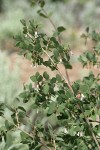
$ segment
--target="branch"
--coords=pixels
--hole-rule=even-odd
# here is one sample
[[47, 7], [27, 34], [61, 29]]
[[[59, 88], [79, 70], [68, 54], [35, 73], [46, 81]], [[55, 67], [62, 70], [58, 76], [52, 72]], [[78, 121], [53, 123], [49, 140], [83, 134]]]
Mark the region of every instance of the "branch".
[[[66, 79], [62, 74], [59, 69], [60, 68], [56, 67], [57, 70], [61, 76], [65, 81], [68, 85], [68, 86], [72, 93], [74, 93], [69, 79], [69, 76], [66, 69], [66, 73], [67, 81]], [[42, 48], [43, 52], [48, 56], [54, 66], [55, 66], [55, 64], [53, 60], [45, 50]], [[28, 33], [26, 34], [33, 40], [32, 36]], [[48, 43], [46, 47], [46, 50], [48, 49], [49, 41], [48, 42]]]
[[89, 119], [89, 122], [92, 122], [99, 123], [100, 125], [100, 121]]
[[18, 113], [16, 109], [15, 111], [17, 123], [18, 129], [20, 127], [19, 118], [18, 117]]
[[55, 140], [53, 140], [54, 148], [54, 150], [56, 150], [56, 145]]
[[[16, 128], [24, 133], [33, 139], [34, 137], [30, 134], [27, 132], [23, 130], [19, 127], [9, 120], [7, 119], [3, 116], [3, 118], [16, 127]], [[43, 146], [49, 150], [51, 150], [46, 144], [45, 146], [43, 142], [42, 144], [41, 140], [40, 142]]]
[[100, 146], [98, 141], [92, 129], [90, 123], [89, 125], [89, 121], [88, 118], [85, 117], [87, 123], [89, 127], [89, 129], [95, 142], [98, 148], [98, 150], [100, 150]]
[[100, 146], [98, 141], [91, 127], [89, 120], [85, 115], [84, 112], [83, 107], [79, 105], [81, 110], [83, 114], [87, 124], [91, 133], [92, 137], [96, 144], [98, 148], [98, 150], [100, 150]]
[[56, 27], [51, 18], [50, 18], [45, 10], [45, 9], [42, 8], [42, 10], [45, 14], [54, 28], [56, 31]]
[[[62, 74], [57, 66], [56, 67], [56, 68], [58, 72], [68, 85], [69, 88], [72, 92], [73, 94], [73, 90], [71, 86], [68, 81], [67, 79], [66, 81], [66, 79]], [[42, 48], [43, 52], [48, 56], [54, 66], [55, 66], [55, 64], [53, 60], [46, 51]], [[68, 77], [68, 79], [69, 79], [69, 78]]]
[[[72, 88], [71, 84], [67, 70], [64, 65], [67, 81], [69, 83], [67, 83], [69, 87], [69, 89], [70, 89], [72, 93], [74, 93]], [[45, 10], [45, 9], [42, 8], [43, 11], [48, 18], [48, 19], [54, 28], [56, 31], [57, 29], [54, 23], [51, 18], [50, 18]], [[58, 35], [58, 39], [59, 43], [61, 43], [61, 39], [60, 35]], [[59, 72], [61, 76], [62, 76], [60, 72]], [[65, 80], [65, 79], [64, 78], [64, 80]]]
[[27, 132], [23, 130], [11, 121], [6, 118], [3, 116], [3, 118], [13, 125], [18, 129], [23, 132], [30, 137], [32, 138], [34, 137]]
[[[57, 29], [54, 23], [51, 18], [50, 18], [45, 10], [45, 9], [42, 8], [43, 11], [52, 25], [55, 30], [57, 30]], [[59, 43], [61, 43], [61, 39], [60, 35], [58, 35], [58, 39]]]
[[73, 94], [74, 92], [72, 88], [71, 84], [68, 73], [66, 68], [65, 67], [65, 71], [68, 83], [69, 87], [72, 92]]

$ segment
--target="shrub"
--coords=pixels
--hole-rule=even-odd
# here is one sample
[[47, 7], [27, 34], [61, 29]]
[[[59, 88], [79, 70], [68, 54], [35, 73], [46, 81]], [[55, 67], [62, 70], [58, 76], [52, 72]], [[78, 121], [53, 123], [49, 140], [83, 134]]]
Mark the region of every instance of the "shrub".
[[18, 64], [14, 64], [16, 65], [12, 68], [11, 67], [12, 65], [10, 60], [5, 52], [0, 52], [0, 101], [7, 103], [9, 103], [10, 104], [17, 95], [19, 91], [20, 87], [20, 75], [19, 72], [18, 74], [19, 70]]
[[[20, 74], [17, 72], [19, 72], [19, 68], [17, 63], [13, 68], [14, 69], [11, 69], [11, 65], [12, 65], [10, 60], [5, 52], [0, 52], [0, 113], [1, 111], [1, 104], [4, 103], [8, 106], [13, 106], [14, 104], [14, 99], [18, 94], [21, 89], [20, 82]], [[2, 129], [2, 128], [4, 125], [4, 121], [2, 117], [0, 117], [0, 133]], [[10, 113], [11, 114], [8, 110], [7, 107], [4, 111], [6, 117], [9, 118]], [[3, 141], [1, 142], [0, 143], [0, 149], [3, 150], [4, 150], [4, 145], [5, 145]], [[1, 134], [0, 136], [1, 138]]]
[[[100, 127], [99, 125], [100, 121], [96, 119], [100, 114], [100, 96], [99, 73], [96, 77], [92, 72], [81, 80], [76, 81], [72, 84], [70, 81], [67, 70], [72, 68], [70, 61], [70, 55], [71, 51], [69, 45], [65, 46], [61, 41], [61, 33], [66, 29], [62, 26], [56, 27], [51, 19], [48, 15], [44, 8], [44, 1], [38, 1], [41, 8], [38, 12], [40, 16], [49, 19], [55, 30], [55, 33], [51, 37], [46, 35], [45, 33], [41, 33], [38, 25], [32, 20], [27, 24], [25, 20], [21, 20], [23, 27], [23, 33], [15, 37], [16, 41], [16, 46], [20, 48], [20, 55], [24, 55], [24, 57], [31, 61], [33, 65], [43, 65], [50, 68], [52, 71], [56, 71], [59, 73], [52, 77], [45, 71], [42, 75], [38, 72], [34, 75], [30, 77], [32, 82], [28, 85], [24, 85], [24, 90], [16, 99], [17, 105], [15, 106], [7, 107], [4, 102], [0, 104], [0, 111], [1, 117], [4, 121], [4, 125], [0, 127], [1, 135], [1, 141], [5, 143], [4, 149], [33, 150], [45, 149], [52, 150], [62, 150], [66, 149], [70, 150], [74, 149], [74, 150], [78, 149], [85, 150], [91, 149], [100, 150]], [[83, 36], [85, 39], [90, 38], [95, 41], [95, 45], [91, 51], [87, 51], [79, 58], [84, 68], [87, 64], [98, 66], [100, 62], [99, 63], [100, 45], [100, 34], [95, 31], [91, 32], [87, 27], [86, 32]], [[66, 78], [63, 76], [58, 67], [59, 62], [65, 67], [66, 74]], [[5, 108], [9, 110], [11, 114], [8, 119], [4, 113]], [[33, 120], [30, 115], [31, 111], [36, 111], [37, 116]], [[49, 58], [46, 60], [43, 58], [44, 54]], [[46, 117], [42, 120], [40, 117], [44, 115]], [[54, 126], [54, 121], [56, 123]]]

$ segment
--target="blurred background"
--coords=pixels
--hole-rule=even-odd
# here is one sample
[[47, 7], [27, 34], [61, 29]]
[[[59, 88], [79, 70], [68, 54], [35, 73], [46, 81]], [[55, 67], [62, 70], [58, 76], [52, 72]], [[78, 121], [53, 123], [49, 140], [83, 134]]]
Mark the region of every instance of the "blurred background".
[[[33, 19], [40, 24], [41, 28], [42, 31], [47, 33], [49, 36], [53, 30], [54, 31], [53, 27], [52, 26], [49, 22], [49, 21], [42, 18], [37, 14], [38, 6], [31, 7], [30, 0], [0, 0], [0, 101], [12, 101], [16, 96], [22, 89], [23, 83], [28, 82], [29, 80], [30, 75], [35, 73], [38, 70], [42, 72], [46, 69], [44, 68], [36, 68], [32, 67], [30, 63], [21, 56], [18, 56], [17, 52], [20, 50], [15, 47], [15, 41], [13, 40], [13, 36], [14, 36], [22, 31], [22, 26], [20, 22], [20, 19], [24, 19], [28, 21], [28, 20]], [[69, 43], [69, 45], [71, 45], [72, 52], [75, 54], [72, 56], [72, 63], [74, 63], [74, 68], [68, 72], [70, 76], [73, 83], [76, 79], [80, 78], [88, 72], [88, 68], [84, 69], [80, 71], [80, 66], [81, 65], [77, 64], [77, 59], [80, 53], [86, 49], [84, 45], [84, 41], [81, 37], [81, 35], [85, 30], [88, 26], [92, 29], [100, 30], [100, 0], [46, 0], [46, 4], [45, 9], [51, 14], [51, 18], [54, 22], [56, 26], [64, 26], [67, 30], [62, 34], [62, 38], [65, 43]], [[89, 49], [91, 46], [91, 42], [88, 46]], [[62, 68], [62, 73], [64, 73], [64, 71]], [[95, 71], [97, 71], [96, 69], [95, 67]]]

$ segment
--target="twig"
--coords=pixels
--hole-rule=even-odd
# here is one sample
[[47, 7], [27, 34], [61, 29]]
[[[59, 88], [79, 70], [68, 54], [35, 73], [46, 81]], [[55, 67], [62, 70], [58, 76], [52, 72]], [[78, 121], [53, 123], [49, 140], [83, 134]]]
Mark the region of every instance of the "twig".
[[53, 140], [54, 148], [54, 150], [56, 150], [56, 145], [55, 140]]
[[100, 146], [98, 141], [92, 129], [90, 124], [89, 123], [88, 118], [85, 118], [87, 123], [89, 127], [89, 129], [91, 132], [93, 138], [98, 148], [98, 150], [100, 150]]
[[72, 88], [71, 84], [68, 73], [66, 68], [65, 67], [65, 71], [68, 83], [69, 87], [72, 92], [73, 93], [74, 93]]
[[98, 141], [92, 129], [88, 119], [85, 115], [84, 112], [83, 108], [80, 106], [80, 108], [83, 114], [87, 124], [91, 133], [92, 137], [96, 144], [98, 148], [98, 150], [100, 150], [100, 146]]
[[18, 129], [20, 127], [19, 118], [18, 119], [18, 114], [17, 110], [15, 110], [16, 114], [15, 112], [16, 116], [17, 123]]
[[34, 40], [29, 32], [28, 34], [27, 32], [27, 36], [29, 36], [34, 43]]
[[51, 18], [50, 18], [45, 10], [45, 9], [42, 8], [43, 11], [47, 17], [54, 28], [56, 30], [57, 29]]
[[[62, 74], [57, 66], [56, 67], [56, 68], [58, 72], [68, 85], [69, 89], [73, 92], [72, 88], [69, 83], [66, 79]], [[49, 58], [54, 66], [55, 66], [55, 64], [53, 60], [46, 51], [42, 48], [42, 49], [44, 52]]]
[[100, 125], [100, 121], [89, 119], [89, 122], [92, 122], [99, 123]]
[[[48, 19], [52, 25], [55, 30], [57, 30], [57, 29], [54, 23], [51, 18], [50, 18], [45, 10], [45, 9], [42, 8], [43, 11], [46, 15]], [[61, 39], [59, 34], [58, 36], [58, 40], [60, 44], [61, 43]]]
[[[73, 88], [72, 90], [71, 84], [69, 78], [68, 73], [66, 74], [67, 76], [67, 81], [66, 79], [62, 74], [57, 66], [56, 67], [56, 68], [59, 73], [68, 85], [69, 88], [72, 92], [73, 94]], [[53, 60], [45, 50], [42, 48], [42, 49], [44, 52], [49, 58], [54, 66], [55, 66], [55, 64]], [[26, 34], [33, 40], [32, 36], [28, 33]], [[48, 49], [49, 41], [48, 42], [48, 43], [46, 47], [46, 50]], [[67, 73], [67, 70], [66, 71]]]
[[[72, 92], [73, 93], [74, 93], [72, 88], [71, 84], [67, 70], [64, 65], [67, 81], [69, 83], [67, 83], [69, 87]], [[42, 9], [48, 18], [50, 22], [54, 28], [56, 31], [57, 29], [54, 23], [51, 18], [50, 18], [45, 10], [45, 9], [42, 8]], [[58, 39], [59, 43], [61, 43], [61, 39], [60, 35], [58, 35]], [[61, 73], [60, 74], [61, 76]]]
[[32, 138], [34, 137], [27, 132], [23, 130], [11, 121], [6, 118], [3, 116], [3, 118], [13, 125], [18, 129], [26, 134], [30, 137]]
[[[68, 85], [68, 86], [72, 93], [74, 93], [70, 82], [69, 76], [67, 70], [68, 69], [65, 69], [66, 73], [66, 78], [65, 78], [59, 70], [59, 69], [56, 65], [56, 68], [59, 73]], [[42, 48], [42, 49], [44, 52], [49, 58], [54, 66], [55, 66], [55, 63], [54, 62], [47, 52]], [[32, 40], [33, 42], [34, 40], [30, 34], [28, 32], [27, 34]], [[50, 21], [54, 27], [56, 30], [56, 28], [51, 19], [49, 17]], [[49, 41], [48, 42], [48, 43], [46, 47], [46, 51], [48, 49]], [[65, 79], [67, 78], [67, 80]]]
[[[30, 134], [27, 132], [23, 130], [19, 127], [9, 120], [7, 119], [3, 116], [3, 118], [16, 127], [16, 128], [24, 133], [33, 139], [34, 137]], [[40, 142], [43, 146], [49, 150], [51, 150], [46, 144], [45, 146], [43, 142], [42, 144], [41, 140]]]
[[[69, 76], [67, 70], [68, 69], [65, 69], [66, 73], [66, 78], [63, 76], [61, 72], [60, 72], [58, 67], [56, 67], [57, 70], [62, 77], [68, 85], [68, 86], [72, 93], [74, 93], [70, 82]], [[55, 67], [55, 63], [54, 62], [47, 52], [42, 48], [42, 49], [44, 52], [49, 58]], [[52, 20], [49, 18], [50, 21], [55, 29], [56, 29], [56, 28]], [[27, 34], [32, 40], [33, 42], [34, 40], [30, 34], [28, 32]], [[49, 41], [48, 42], [48, 43], [46, 47], [46, 51], [48, 49]], [[46, 14], [47, 16], [47, 13], [45, 11]], [[46, 11], [44, 9], [42, 10]], [[67, 77], [67, 81], [66, 79]]]

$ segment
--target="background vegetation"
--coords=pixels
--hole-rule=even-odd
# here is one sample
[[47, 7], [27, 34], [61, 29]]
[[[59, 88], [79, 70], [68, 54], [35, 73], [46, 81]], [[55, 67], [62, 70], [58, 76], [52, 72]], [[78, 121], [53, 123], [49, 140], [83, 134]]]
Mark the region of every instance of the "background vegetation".
[[[87, 26], [91, 26], [92, 29], [97, 28], [99, 28], [100, 18], [99, 19], [100, 12], [100, 8], [99, 10], [100, 4], [99, 0], [92, 1], [90, 0], [84, 1], [86, 0], [80, 0], [82, 1], [76, 0], [67, 0], [61, 1], [55, 0], [48, 0], [46, 6], [46, 8], [50, 14], [56, 25], [64, 25], [67, 29], [66, 34], [63, 36], [65, 37], [70, 41], [77, 39], [76, 31], [77, 32], [79, 32]], [[1, 47], [5, 49], [9, 49], [13, 48], [13, 44], [12, 37], [19, 32], [20, 32], [21, 27], [20, 22], [19, 20], [23, 18], [24, 19], [28, 20], [29, 19], [34, 18], [38, 21], [39, 21], [39, 17], [36, 12], [37, 8], [38, 10], [37, 6], [34, 6], [34, 8], [30, 7], [30, 0], [20, 0], [14, 1], [16, 0], [12, 0], [6, 1], [8, 0], [3, 0], [1, 4], [0, 23], [1, 21], [0, 30], [0, 43]], [[48, 21], [47, 22], [44, 18], [43, 21], [41, 18], [41, 26], [44, 26], [44, 30], [49, 31], [49, 35], [52, 29], [52, 28], [50, 25], [49, 28], [50, 30], [48, 30]], [[74, 30], [71, 29], [75, 28], [74, 29]]]

